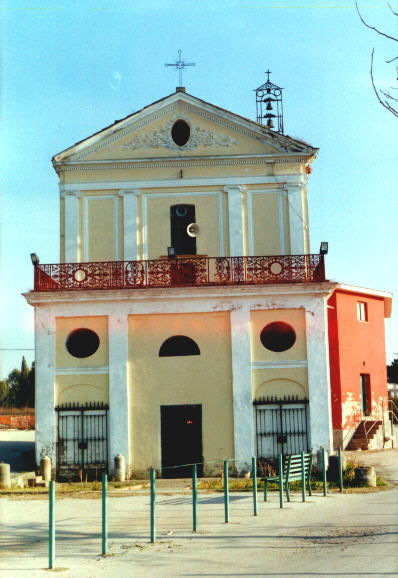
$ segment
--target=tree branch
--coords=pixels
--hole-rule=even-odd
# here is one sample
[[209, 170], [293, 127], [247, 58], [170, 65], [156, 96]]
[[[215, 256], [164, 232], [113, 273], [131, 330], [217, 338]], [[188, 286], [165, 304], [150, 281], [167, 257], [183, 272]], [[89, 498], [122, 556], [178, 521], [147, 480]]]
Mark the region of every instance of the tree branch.
[[385, 37], [394, 41], [398, 42], [398, 38], [393, 37], [387, 34], [368, 24], [363, 18], [361, 13], [359, 9], [358, 2], [359, 1], [355, 0], [356, 9], [358, 13], [360, 19], [363, 24], [368, 28]]
[[388, 102], [383, 101], [380, 97], [375, 85], [373, 73], [374, 48], [372, 49], [371, 58], [371, 64], [370, 73], [372, 85], [377, 98], [380, 104], [395, 116], [398, 117], [398, 110], [396, 110], [392, 107], [390, 106]]
[[391, 3], [387, 3], [387, 4], [391, 11], [394, 15], [398, 16], [398, 13], [394, 11], [390, 4]]
[[398, 99], [389, 94], [382, 90], [379, 91], [388, 99], [392, 100], [396, 102], [398, 102]]

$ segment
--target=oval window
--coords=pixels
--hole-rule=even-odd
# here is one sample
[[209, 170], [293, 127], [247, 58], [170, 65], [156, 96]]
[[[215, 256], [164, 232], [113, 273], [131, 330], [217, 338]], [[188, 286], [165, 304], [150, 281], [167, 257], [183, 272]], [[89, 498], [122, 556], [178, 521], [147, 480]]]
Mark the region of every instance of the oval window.
[[188, 141], [190, 137], [190, 127], [186, 121], [182, 120], [177, 120], [173, 125], [171, 131], [171, 135], [174, 142], [176, 144], [179, 146], [184, 146]]
[[67, 338], [65, 346], [68, 352], [73, 356], [79, 358], [85, 358], [94, 354], [98, 349], [100, 342], [99, 336], [92, 330], [84, 328], [80, 328], [71, 332]]
[[294, 344], [296, 340], [296, 334], [292, 326], [284, 322], [273, 322], [264, 327], [260, 335], [260, 339], [263, 346], [268, 349], [275, 352], [281, 352], [290, 349]]

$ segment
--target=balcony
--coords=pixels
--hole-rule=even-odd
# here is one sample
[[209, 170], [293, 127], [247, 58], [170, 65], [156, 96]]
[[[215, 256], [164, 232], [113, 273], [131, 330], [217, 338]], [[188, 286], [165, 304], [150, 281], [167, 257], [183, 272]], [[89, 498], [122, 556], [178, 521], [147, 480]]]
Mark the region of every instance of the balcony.
[[317, 254], [277, 256], [233, 257], [179, 256], [175, 258], [140, 261], [123, 261], [47, 264], [36, 264], [34, 271], [34, 291], [41, 291], [112, 290], [181, 287], [189, 287], [302, 283], [320, 282], [325, 281], [324, 256]]

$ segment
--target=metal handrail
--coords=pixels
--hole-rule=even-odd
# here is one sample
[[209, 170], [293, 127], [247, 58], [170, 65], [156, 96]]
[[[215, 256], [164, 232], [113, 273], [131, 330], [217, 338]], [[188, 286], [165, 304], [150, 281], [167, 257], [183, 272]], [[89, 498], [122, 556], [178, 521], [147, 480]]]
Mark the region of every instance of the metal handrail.
[[234, 257], [180, 256], [170, 258], [147, 260], [44, 264], [36, 264], [34, 268], [34, 291], [108, 290], [208, 286], [243, 285], [320, 282], [325, 281], [324, 255], [316, 254], [299, 255], [254, 256]]

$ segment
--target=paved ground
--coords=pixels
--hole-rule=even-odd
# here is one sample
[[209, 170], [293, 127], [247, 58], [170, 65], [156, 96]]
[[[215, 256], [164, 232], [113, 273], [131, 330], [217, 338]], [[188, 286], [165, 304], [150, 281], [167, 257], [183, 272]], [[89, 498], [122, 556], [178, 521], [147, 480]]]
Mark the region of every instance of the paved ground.
[[365, 451], [345, 452], [346, 456], [362, 465], [369, 466], [374, 466], [376, 470], [376, 473], [392, 483], [398, 486], [398, 449], [388, 449], [386, 450], [375, 450]]
[[[271, 503], [259, 502], [259, 515], [254, 518], [251, 494], [231, 494], [231, 522], [225, 525], [222, 495], [201, 493], [199, 501], [199, 532], [194, 535], [191, 530], [191, 498], [180, 485], [176, 492], [159, 487], [157, 506], [158, 542], [149, 544], [149, 503], [146, 489], [131, 497], [109, 498], [110, 557], [100, 557], [100, 542], [101, 504], [99, 499], [69, 498], [57, 499], [57, 573], [67, 578], [127, 577], [234, 576], [301, 577], [308, 576], [331, 577], [371, 577], [398, 576], [398, 488], [367, 494], [330, 494], [325, 498], [317, 493], [301, 504], [299, 495], [294, 495], [294, 501], [281, 510], [275, 494], [271, 496]], [[45, 497], [40, 499], [0, 499], [0, 576], [21, 578], [47, 576], [47, 527], [48, 505]], [[383, 452], [356, 452], [356, 461], [378, 466], [378, 472], [394, 480], [398, 479], [398, 450]]]

